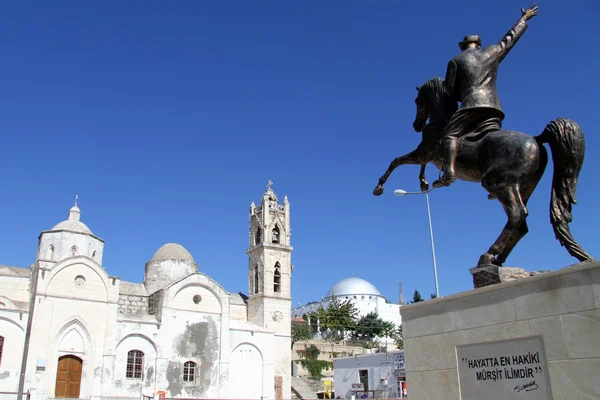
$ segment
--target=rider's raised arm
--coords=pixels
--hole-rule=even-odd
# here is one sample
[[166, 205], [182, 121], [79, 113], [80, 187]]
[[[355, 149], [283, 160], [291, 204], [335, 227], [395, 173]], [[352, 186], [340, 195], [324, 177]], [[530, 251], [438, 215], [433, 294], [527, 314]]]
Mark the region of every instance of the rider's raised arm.
[[499, 43], [490, 46], [485, 50], [492, 52], [497, 58], [498, 63], [503, 60], [503, 59], [518, 41], [527, 29], [527, 21], [537, 15], [537, 10], [538, 8], [535, 4], [527, 10], [522, 9], [522, 16], [517, 22], [504, 36]]

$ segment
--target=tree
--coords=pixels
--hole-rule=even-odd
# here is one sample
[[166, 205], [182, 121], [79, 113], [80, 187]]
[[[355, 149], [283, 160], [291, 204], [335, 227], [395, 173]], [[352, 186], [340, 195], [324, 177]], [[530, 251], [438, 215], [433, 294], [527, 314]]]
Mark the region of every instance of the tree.
[[401, 350], [404, 348], [403, 343], [403, 327], [401, 324], [397, 329], [394, 337], [395, 343], [398, 349]]
[[393, 322], [389, 321], [385, 321], [380, 318], [377, 313], [372, 312], [360, 318], [357, 322], [352, 336], [357, 340], [359, 340], [363, 346], [368, 349], [372, 349], [380, 346], [380, 341], [377, 339], [384, 337], [393, 337], [395, 332], [395, 326]]
[[293, 350], [294, 344], [298, 342], [310, 340], [312, 338], [312, 334], [310, 328], [306, 322], [292, 321], [291, 326], [291, 345]]
[[358, 340], [371, 341], [378, 336], [382, 336], [384, 328], [384, 321], [380, 318], [376, 312], [372, 312], [363, 316], [357, 321], [353, 334], [354, 338]]
[[434, 292], [432, 295], [431, 293], [430, 299], [434, 299], [438, 297], [437, 296]]
[[353, 303], [349, 300], [342, 301], [332, 299], [327, 308], [320, 307], [316, 310], [305, 316], [305, 319], [310, 318], [312, 330], [317, 333], [317, 320], [318, 322], [318, 330], [323, 338], [342, 336], [345, 332], [350, 331], [354, 328], [358, 311]]
[[424, 301], [424, 300], [418, 290], [415, 290], [413, 295], [413, 299], [412, 303], [415, 303], [419, 302]]
[[[322, 339], [331, 344], [333, 353], [333, 345], [343, 340], [347, 332], [352, 331], [354, 328], [358, 311], [353, 303], [349, 300], [342, 301], [332, 298], [327, 308], [320, 307], [309, 315], [313, 332], [319, 332]], [[318, 322], [318, 330], [317, 327], [317, 320]]]
[[386, 338], [392, 338], [392, 340], [395, 336], [396, 331], [396, 327], [394, 323], [390, 321], [384, 321], [383, 326], [382, 332], [382, 336]]

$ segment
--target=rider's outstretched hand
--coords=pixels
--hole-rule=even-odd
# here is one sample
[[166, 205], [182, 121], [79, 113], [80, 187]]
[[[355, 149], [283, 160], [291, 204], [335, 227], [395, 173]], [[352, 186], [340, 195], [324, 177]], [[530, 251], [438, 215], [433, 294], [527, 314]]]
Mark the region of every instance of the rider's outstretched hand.
[[535, 16], [537, 16], [537, 11], [539, 7], [538, 7], [535, 2], [529, 9], [525, 10], [522, 7], [521, 9], [523, 18], [524, 16], [526, 22]]

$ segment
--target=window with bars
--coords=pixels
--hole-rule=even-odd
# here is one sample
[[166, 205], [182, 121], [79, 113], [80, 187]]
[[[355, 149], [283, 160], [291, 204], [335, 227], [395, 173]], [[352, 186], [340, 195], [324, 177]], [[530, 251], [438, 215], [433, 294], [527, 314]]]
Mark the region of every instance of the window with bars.
[[4, 337], [2, 336], [0, 336], [0, 364], [1, 366], [2, 359], [3, 349], [4, 341]]
[[144, 352], [137, 350], [132, 350], [128, 352], [127, 359], [126, 374], [126, 378], [131, 379], [142, 379], [143, 364]]
[[193, 383], [195, 380], [197, 364], [193, 361], [189, 361], [184, 363], [183, 374], [183, 381], [189, 383]]

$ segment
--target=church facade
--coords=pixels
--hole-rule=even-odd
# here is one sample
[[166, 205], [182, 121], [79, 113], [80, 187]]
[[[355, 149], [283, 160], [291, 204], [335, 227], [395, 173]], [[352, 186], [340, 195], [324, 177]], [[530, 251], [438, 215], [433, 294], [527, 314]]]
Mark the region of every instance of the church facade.
[[36, 262], [29, 268], [0, 266], [0, 399], [16, 399], [19, 391], [35, 393], [37, 398], [130, 399], [161, 393], [167, 398], [256, 399], [290, 399], [291, 361], [290, 347], [291, 287], [290, 205], [286, 197], [280, 205], [270, 185], [257, 206], [253, 203], [250, 208], [250, 241], [248, 249], [248, 296], [238, 293], [230, 293], [204, 273], [200, 272], [191, 254], [180, 244], [168, 243], [158, 249], [145, 266], [144, 281], [140, 283], [127, 282], [108, 273], [102, 263], [104, 242], [81, 221], [79, 207], [70, 208], [68, 219], [40, 234]]

